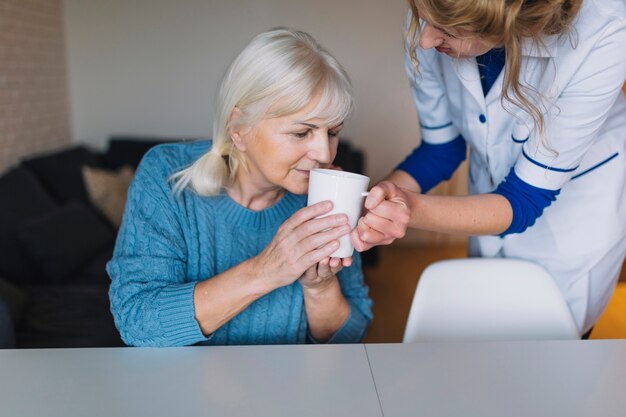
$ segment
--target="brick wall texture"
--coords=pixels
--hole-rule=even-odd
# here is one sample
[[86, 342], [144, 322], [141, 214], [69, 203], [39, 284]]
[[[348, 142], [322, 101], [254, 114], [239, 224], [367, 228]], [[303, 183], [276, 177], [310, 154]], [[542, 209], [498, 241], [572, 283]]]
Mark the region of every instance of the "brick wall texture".
[[22, 157], [64, 147], [71, 141], [69, 124], [65, 50], [63, 29], [62, 0], [0, 0], [0, 173], [16, 164]]

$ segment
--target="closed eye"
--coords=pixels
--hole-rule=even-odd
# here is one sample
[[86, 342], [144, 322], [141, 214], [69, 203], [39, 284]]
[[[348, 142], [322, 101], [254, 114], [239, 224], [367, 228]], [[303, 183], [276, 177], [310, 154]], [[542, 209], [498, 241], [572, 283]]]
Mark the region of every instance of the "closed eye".
[[337, 138], [344, 125], [343, 122], [338, 125], [332, 127], [328, 130], [328, 134], [329, 138]]
[[307, 130], [301, 132], [297, 132], [291, 133], [295, 136], [299, 138], [306, 138], [309, 134], [311, 131], [311, 129], [307, 129]]
[[439, 27], [435, 27], [436, 29], [440, 31], [446, 36], [452, 38], [456, 38], [456, 36], [450, 33], [444, 29]]

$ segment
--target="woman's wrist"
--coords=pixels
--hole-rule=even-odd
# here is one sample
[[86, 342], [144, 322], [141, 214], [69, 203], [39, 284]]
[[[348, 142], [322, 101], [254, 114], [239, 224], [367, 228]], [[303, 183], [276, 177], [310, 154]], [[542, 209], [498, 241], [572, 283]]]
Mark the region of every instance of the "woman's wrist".
[[343, 295], [337, 278], [331, 280], [331, 284], [322, 288], [303, 289], [304, 299], [309, 329], [312, 336], [320, 342], [324, 342], [330, 339], [341, 327], [346, 321], [350, 314], [350, 305]]
[[328, 284], [320, 287], [307, 288], [303, 287], [303, 294], [305, 305], [310, 308], [316, 311], [336, 310], [342, 303], [346, 302], [340, 287], [338, 279], [335, 276], [332, 280], [328, 280]]
[[410, 228], [421, 228], [422, 224], [420, 224], [423, 219], [423, 215], [428, 212], [426, 208], [428, 201], [428, 196], [420, 193], [412, 192], [407, 192], [408, 199], [407, 203], [410, 211], [410, 218], [407, 227]]
[[285, 285], [277, 281], [275, 274], [270, 273], [264, 268], [262, 260], [260, 257], [262, 255], [258, 255], [244, 262], [246, 272], [245, 273], [250, 283], [250, 289], [261, 296], [262, 296], [271, 292]]
[[411, 192], [416, 193], [421, 193], [421, 187], [417, 182], [411, 175], [404, 171], [400, 170], [394, 170], [385, 180], [392, 182], [397, 186]]
[[302, 288], [304, 296], [307, 297], [318, 300], [322, 299], [330, 294], [332, 296], [333, 291], [337, 291], [341, 292], [339, 287], [338, 280], [336, 274], [330, 278], [319, 284], [311, 286], [306, 285], [302, 285]]

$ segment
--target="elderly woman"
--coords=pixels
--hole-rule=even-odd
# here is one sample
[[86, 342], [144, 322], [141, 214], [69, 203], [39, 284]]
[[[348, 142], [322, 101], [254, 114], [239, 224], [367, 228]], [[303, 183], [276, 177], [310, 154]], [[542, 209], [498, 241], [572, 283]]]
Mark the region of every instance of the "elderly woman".
[[306, 33], [279, 28], [259, 35], [237, 56], [224, 77], [217, 99], [212, 141], [161, 145], [148, 152], [139, 166], [129, 196], [114, 255], [106, 268], [112, 280], [110, 291], [111, 309], [123, 340], [129, 345], [148, 346], [251, 344], [342, 343], [360, 341], [371, 319], [371, 303], [362, 275], [359, 255], [345, 259], [329, 258], [338, 245], [338, 238], [349, 233], [346, 215], [322, 216], [332, 209], [329, 201], [305, 207], [310, 169], [330, 166], [337, 152], [338, 135], [352, 106], [349, 78], [338, 62]]

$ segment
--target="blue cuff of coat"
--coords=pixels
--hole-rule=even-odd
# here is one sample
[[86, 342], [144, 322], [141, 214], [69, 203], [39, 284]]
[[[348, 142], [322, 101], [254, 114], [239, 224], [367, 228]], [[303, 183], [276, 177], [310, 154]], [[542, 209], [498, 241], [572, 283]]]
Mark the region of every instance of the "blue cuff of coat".
[[544, 209], [550, 205], [556, 198], [561, 190], [551, 190], [539, 188], [531, 185], [525, 182], [518, 177], [515, 172], [515, 168], [512, 168], [507, 176], [498, 186], [494, 193], [501, 195], [507, 199], [511, 205], [513, 213], [511, 224], [500, 236], [503, 237], [509, 234], [517, 233], [521, 233], [534, 224], [536, 220], [542, 215]]
[[414, 178], [420, 186], [422, 193], [426, 193], [441, 182], [450, 179], [454, 172], [466, 157], [466, 144], [462, 136], [460, 135], [453, 140], [445, 143], [438, 144], [434, 144], [423, 141], [396, 169], [401, 170], [406, 172]]

